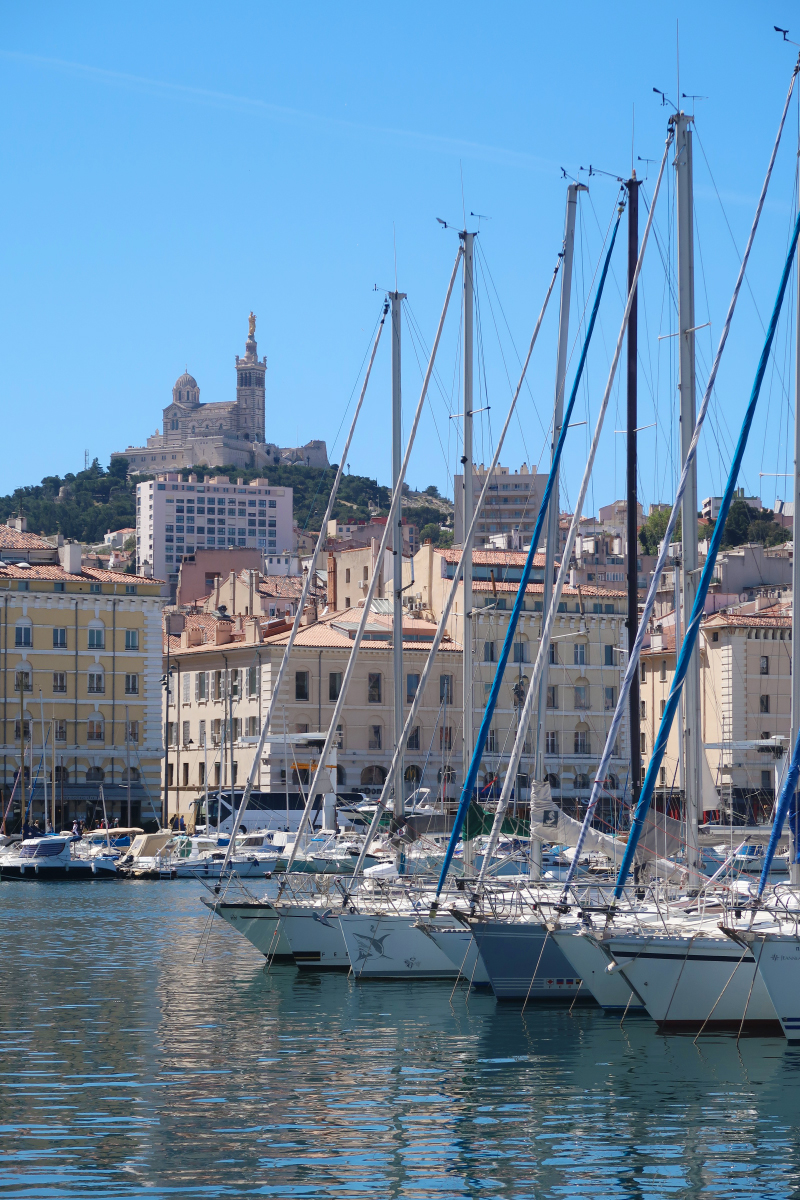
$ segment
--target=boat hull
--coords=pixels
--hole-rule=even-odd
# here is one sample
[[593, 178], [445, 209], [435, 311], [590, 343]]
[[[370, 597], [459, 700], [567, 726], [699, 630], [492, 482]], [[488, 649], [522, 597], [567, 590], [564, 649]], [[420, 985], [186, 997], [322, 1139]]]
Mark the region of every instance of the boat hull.
[[440, 928], [426, 924], [422, 926], [423, 931], [428, 935], [467, 981], [475, 988], [490, 988], [491, 984], [488, 973], [471, 931], [462, 927]]
[[792, 1043], [800, 1043], [800, 937], [775, 933], [763, 935], [756, 940], [754, 950], [758, 963], [758, 972], [763, 981], [775, 1009], [782, 1030], [787, 1040]]
[[348, 971], [351, 965], [339, 922], [339, 917], [329, 909], [280, 904], [277, 909], [280, 915], [283, 931], [299, 970], [321, 970]]
[[88, 881], [115, 880], [118, 875], [115, 867], [100, 866], [90, 861], [74, 860], [69, 863], [49, 865], [45, 862], [39, 863], [32, 861], [25, 864], [7, 864], [0, 860], [0, 881], [44, 882], [69, 881]]
[[429, 979], [456, 979], [458, 970], [451, 961], [423, 931], [415, 926], [413, 915], [362, 914], [346, 912], [340, 915], [339, 922], [355, 977], [359, 979], [377, 978], [392, 979], [422, 978]]
[[275, 908], [266, 901], [238, 902], [216, 901], [201, 896], [201, 901], [216, 915], [224, 920], [249, 941], [261, 953], [271, 961], [293, 963], [294, 959], [292, 951]]
[[745, 953], [727, 938], [715, 937], [657, 935], [649, 938], [643, 935], [611, 937], [604, 945], [625, 978], [661, 1029], [676, 1032], [695, 1032], [700, 1030], [743, 1031], [755, 1034], [780, 1034], [781, 1030], [775, 1009], [760, 974], [756, 974], [754, 957], [749, 950]]
[[569, 930], [551, 931], [551, 936], [576, 974], [583, 982], [583, 987], [588, 988], [597, 1002], [604, 1010], [612, 1012], [646, 1012], [644, 1005], [624, 978], [618, 973], [610, 975], [607, 970], [609, 962], [601, 947], [589, 936], [577, 929]]
[[496, 997], [502, 1000], [526, 1000], [530, 1003], [558, 1003], [575, 1001], [592, 1003], [592, 997], [588, 989], [581, 990], [581, 980], [544, 926], [533, 923], [508, 923], [489, 921], [473, 921], [472, 930]]

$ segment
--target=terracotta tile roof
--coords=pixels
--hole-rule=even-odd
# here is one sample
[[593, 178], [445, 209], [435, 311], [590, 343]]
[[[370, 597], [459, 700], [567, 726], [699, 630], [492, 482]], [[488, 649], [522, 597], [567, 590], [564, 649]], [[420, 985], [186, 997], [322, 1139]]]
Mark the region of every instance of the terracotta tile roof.
[[132, 575], [121, 572], [84, 567], [80, 574], [69, 574], [58, 564], [41, 564], [33, 563], [29, 566], [20, 567], [13, 563], [0, 562], [0, 580], [7, 579], [49, 580], [71, 582], [92, 581], [131, 584], [154, 584], [160, 586], [163, 581], [149, 577]]
[[54, 550], [53, 544], [42, 537], [33, 533], [18, 531], [4, 524], [0, 528], [0, 550], [7, 549], [43, 549]]
[[[527, 551], [488, 550], [476, 549], [473, 552], [473, 565], [500, 566], [509, 566], [520, 567], [524, 566], [527, 556]], [[435, 551], [443, 556], [446, 562], [457, 564], [461, 556], [461, 550], [449, 548]], [[535, 553], [533, 566], [544, 567], [546, 559], [544, 553]]]
[[[601, 588], [594, 585], [582, 585], [580, 590], [582, 598], [615, 599], [626, 599], [627, 593], [623, 591]], [[518, 584], [514, 582], [497, 581], [494, 586], [497, 592], [517, 594]], [[473, 582], [473, 591], [483, 593], [492, 592], [493, 588], [491, 581], [478, 580]], [[541, 583], [528, 583], [526, 587], [526, 594], [542, 595], [544, 589]], [[562, 595], [578, 598], [578, 590], [566, 584], [562, 590]]]
[[702, 628], [713, 626], [720, 628], [728, 627], [763, 628], [791, 628], [792, 620], [791, 605], [777, 603], [770, 608], [750, 613], [740, 612], [718, 613], [706, 618]]

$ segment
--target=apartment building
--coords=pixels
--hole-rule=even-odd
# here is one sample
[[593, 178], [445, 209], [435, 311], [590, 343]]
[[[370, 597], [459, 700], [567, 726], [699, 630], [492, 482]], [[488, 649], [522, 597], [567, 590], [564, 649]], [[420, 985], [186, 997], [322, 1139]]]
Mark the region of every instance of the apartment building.
[[[327, 535], [329, 540], [350, 543], [355, 547], [369, 546], [373, 538], [380, 542], [387, 522], [387, 517], [373, 517], [370, 521], [359, 520], [348, 522], [334, 519], [328, 520]], [[401, 517], [401, 524], [403, 547], [402, 551], [404, 556], [413, 555], [419, 548], [419, 531], [417, 526], [409, 522], [406, 517]]]
[[[170, 813], [185, 814], [204, 790], [207, 775], [209, 788], [244, 783], [253, 761], [253, 755], [289, 635], [288, 623], [267, 623], [251, 617], [228, 619], [208, 614], [186, 614], [183, 632], [168, 638], [170, 678], [166, 780]], [[311, 778], [317, 762], [313, 757], [297, 759], [281, 735], [327, 732], [363, 609], [355, 608], [326, 615], [298, 631], [271, 738], [258, 765], [257, 786], [270, 792], [296, 791]], [[338, 790], [379, 795], [394, 751], [392, 620], [388, 612], [371, 612], [336, 742]], [[461, 648], [449, 638], [442, 645], [403, 759], [406, 792], [423, 785], [452, 797], [460, 777]], [[435, 629], [419, 617], [409, 616], [403, 622], [404, 668], [403, 696], [408, 703], [416, 693]]]
[[[488, 546], [490, 535], [520, 533], [524, 545], [529, 545], [548, 477], [530, 471], [524, 462], [518, 472], [512, 472], [506, 467], [497, 466], [489, 486], [485, 502], [479, 514], [473, 543], [476, 548]], [[464, 475], [455, 474], [454, 479], [454, 542], [459, 545], [463, 542], [465, 526], [464, 515]], [[473, 489], [474, 505], [478, 503], [488, 470], [481, 463], [473, 472]]]
[[76, 816], [85, 819], [102, 815], [98, 785], [103, 784], [107, 816], [126, 823], [129, 782], [132, 820], [137, 823], [160, 812], [160, 783], [163, 748], [161, 717], [161, 637], [162, 581], [81, 566], [81, 548], [78, 542], [57, 546], [26, 532], [23, 518], [0, 528], [0, 596], [2, 600], [2, 786], [4, 810], [8, 809], [6, 828], [19, 828], [22, 820], [19, 785], [8, 807], [21, 764], [22, 739], [26, 748], [26, 795], [32, 819], [43, 818], [43, 775], [47, 773], [51, 818], [55, 815], [56, 828], [68, 827]]
[[176, 473], [168, 473], [137, 485], [137, 569], [142, 571], [146, 563], [153, 574], [177, 585], [182, 558], [204, 548], [241, 547], [259, 549], [266, 558], [291, 555], [293, 547], [292, 518], [293, 492], [291, 488], [271, 487], [267, 479], [257, 479], [244, 486], [242, 479], [232, 481], [226, 476], [200, 477], [191, 474], [186, 482]]
[[[544, 761], [546, 774], [557, 797], [567, 809], [587, 799], [616, 705], [626, 639], [627, 606], [625, 589], [564, 586], [549, 654], [544, 735]], [[479, 728], [485, 700], [491, 686], [527, 555], [521, 552], [477, 549], [473, 555], [472, 634], [475, 669], [473, 686], [474, 730]], [[531, 668], [538, 651], [543, 611], [544, 554], [536, 554], [500, 699], [481, 770], [482, 780], [503, 771], [516, 735], [520, 706], [527, 691]], [[431, 622], [438, 621], [455, 574], [460, 552], [456, 549], [441, 550], [425, 544], [413, 561], [414, 581], [405, 594]], [[615, 749], [607, 794], [622, 795], [627, 777], [630, 754], [626, 721]], [[464, 639], [464, 595], [462, 582], [457, 593], [448, 629], [456, 643]], [[531, 777], [534, 769], [535, 738], [529, 734], [521, 774]]]
[[[785, 598], [772, 603], [758, 601], [706, 616], [699, 637], [702, 736], [711, 778], [719, 796], [721, 809], [752, 820], [767, 813], [775, 795], [776, 767], [781, 770], [789, 744], [791, 711], [791, 601]], [[642, 653], [640, 691], [642, 710], [642, 758], [646, 768], [675, 671], [675, 626], [663, 627], [652, 636], [650, 648]], [[679, 728], [675, 721], [657, 783], [667, 798], [677, 796], [680, 780], [678, 760]]]

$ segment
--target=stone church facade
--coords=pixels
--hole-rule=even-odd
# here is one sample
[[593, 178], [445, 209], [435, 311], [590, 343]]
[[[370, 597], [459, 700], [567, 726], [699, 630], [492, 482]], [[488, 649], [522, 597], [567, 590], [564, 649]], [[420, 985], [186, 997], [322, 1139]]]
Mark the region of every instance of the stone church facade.
[[200, 386], [191, 374], [185, 373], [178, 378], [172, 390], [172, 402], [163, 409], [162, 432], [156, 431], [143, 446], [129, 446], [123, 451], [112, 453], [112, 458], [126, 458], [129, 464], [129, 474], [149, 474], [166, 469], [177, 470], [186, 467], [214, 467], [263, 468], [275, 465], [302, 465], [322, 468], [329, 466], [325, 441], [314, 440], [301, 447], [281, 447], [266, 440], [265, 399], [266, 356], [259, 360], [255, 333], [256, 317], [251, 313], [244, 357], [236, 356], [236, 399], [231, 401], [200, 404]]

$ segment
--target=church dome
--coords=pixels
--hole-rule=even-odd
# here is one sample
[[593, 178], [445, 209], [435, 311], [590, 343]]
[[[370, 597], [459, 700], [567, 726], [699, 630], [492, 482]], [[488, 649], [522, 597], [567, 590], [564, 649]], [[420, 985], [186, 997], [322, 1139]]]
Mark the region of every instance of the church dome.
[[199, 403], [199, 387], [195, 379], [188, 372], [184, 372], [177, 380], [172, 390], [173, 399], [173, 403], [183, 406], [196, 407]]

